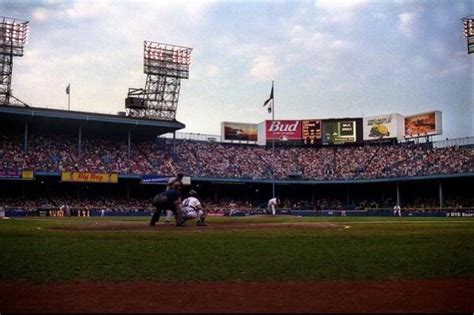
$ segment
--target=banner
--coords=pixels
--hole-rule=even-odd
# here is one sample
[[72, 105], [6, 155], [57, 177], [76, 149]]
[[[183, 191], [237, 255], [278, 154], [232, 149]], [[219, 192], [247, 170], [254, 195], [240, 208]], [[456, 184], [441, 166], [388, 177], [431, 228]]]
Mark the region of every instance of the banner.
[[[141, 184], [162, 184], [166, 185], [168, 182], [172, 177], [172, 176], [149, 175], [148, 175], [143, 175], [142, 177]], [[183, 176], [182, 183], [184, 185], [191, 185], [191, 177], [189, 176]]]
[[403, 117], [399, 114], [386, 114], [388, 115], [383, 115], [367, 117], [363, 117], [363, 139], [368, 141], [372, 140], [376, 140], [392, 138], [403, 139]]
[[22, 171], [20, 170], [4, 168], [2, 169], [0, 169], [0, 178], [11, 178], [20, 179], [22, 175]]
[[303, 144], [308, 145], [314, 145], [321, 144], [322, 138], [322, 131], [321, 120], [303, 120], [302, 123], [302, 134]]
[[362, 119], [358, 118], [349, 118], [345, 119], [333, 119], [323, 120], [322, 125], [322, 144], [336, 144], [353, 143], [360, 142], [362, 138]]
[[66, 182], [79, 182], [100, 183], [118, 183], [118, 173], [92, 173], [72, 172], [61, 172], [61, 181]]
[[273, 140], [280, 143], [287, 142], [294, 144], [295, 143], [302, 143], [302, 125], [301, 121], [297, 120], [276, 120], [272, 121], [268, 119], [265, 123], [265, 128], [266, 142], [269, 143]]
[[30, 180], [34, 180], [34, 172], [31, 170], [21, 170], [2, 168], [4, 169], [0, 169], [0, 178], [3, 179], [17, 179]]
[[227, 141], [225, 140], [232, 141], [248, 141], [257, 142], [258, 132], [258, 128], [257, 124], [242, 123], [226, 122], [221, 122], [221, 132], [222, 140]]
[[432, 135], [438, 135], [442, 134], [442, 116], [440, 111], [435, 111], [409, 116], [405, 117], [404, 125], [405, 135], [406, 138], [417, 137]]

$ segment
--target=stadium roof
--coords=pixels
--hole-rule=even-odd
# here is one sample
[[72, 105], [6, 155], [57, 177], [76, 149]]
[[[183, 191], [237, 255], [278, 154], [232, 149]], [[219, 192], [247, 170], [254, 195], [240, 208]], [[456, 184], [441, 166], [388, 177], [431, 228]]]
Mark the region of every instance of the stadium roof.
[[171, 121], [146, 119], [107, 114], [85, 112], [29, 107], [7, 106], [0, 106], [0, 125], [7, 127], [10, 130], [24, 130], [25, 122], [28, 121], [28, 130], [45, 130], [66, 132], [68, 131], [73, 132], [77, 131], [79, 127], [83, 126], [83, 132], [88, 133], [99, 133], [103, 135], [107, 135], [122, 134], [132, 130], [134, 135], [147, 136], [154, 136], [173, 132], [184, 128], [185, 125], [175, 120]]

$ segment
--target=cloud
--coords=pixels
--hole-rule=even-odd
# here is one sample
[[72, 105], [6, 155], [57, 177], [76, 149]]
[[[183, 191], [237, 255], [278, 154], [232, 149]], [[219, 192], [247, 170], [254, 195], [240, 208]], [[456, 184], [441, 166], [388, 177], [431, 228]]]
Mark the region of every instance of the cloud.
[[358, 8], [367, 4], [369, 0], [316, 0], [315, 3], [316, 7], [326, 10], [331, 10], [329, 11], [336, 10], [338, 11], [343, 10], [352, 10]]
[[32, 14], [33, 20], [40, 22], [42, 22], [46, 20], [48, 18], [49, 14], [48, 10], [44, 8], [40, 7], [33, 10]]
[[281, 67], [276, 64], [275, 56], [266, 55], [264, 56], [260, 56], [255, 58], [252, 63], [250, 71], [250, 76], [254, 79], [258, 81], [271, 80], [276, 78], [281, 71]]
[[216, 65], [209, 65], [207, 68], [207, 73], [209, 77], [218, 77], [221, 72], [221, 68]]
[[413, 12], [404, 12], [399, 15], [399, 23], [398, 28], [401, 33], [407, 37], [412, 37], [414, 34], [414, 26], [416, 18], [416, 14]]

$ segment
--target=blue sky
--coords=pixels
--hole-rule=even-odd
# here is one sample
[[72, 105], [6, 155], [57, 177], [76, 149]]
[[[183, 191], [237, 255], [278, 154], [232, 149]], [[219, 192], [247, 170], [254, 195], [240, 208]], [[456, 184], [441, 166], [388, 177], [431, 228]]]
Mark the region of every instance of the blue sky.
[[443, 113], [443, 138], [474, 136], [473, 73], [474, 55], [468, 55], [460, 18], [473, 13], [473, 1], [340, 1], [140, 1], [0, 1], [0, 15], [30, 20], [30, 34], [24, 57], [14, 59], [13, 94], [33, 106], [67, 109], [66, 85], [71, 82], [71, 109], [96, 112], [115, 113], [124, 109], [124, 101], [129, 87], [144, 87], [146, 77], [143, 71], [143, 39], [193, 48], [189, 80], [182, 81], [177, 119], [187, 125], [185, 132], [220, 134], [220, 121], [257, 123], [272, 118], [262, 106], [270, 91], [271, 81], [275, 80], [275, 119], [358, 117], [390, 113], [406, 115], [440, 109]]

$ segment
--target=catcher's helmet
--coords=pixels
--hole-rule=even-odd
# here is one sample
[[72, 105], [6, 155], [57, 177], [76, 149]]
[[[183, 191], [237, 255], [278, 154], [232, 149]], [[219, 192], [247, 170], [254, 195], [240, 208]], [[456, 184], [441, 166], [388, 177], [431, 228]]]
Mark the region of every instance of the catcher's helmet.
[[189, 196], [197, 196], [197, 192], [194, 190], [190, 190], [189, 192]]

